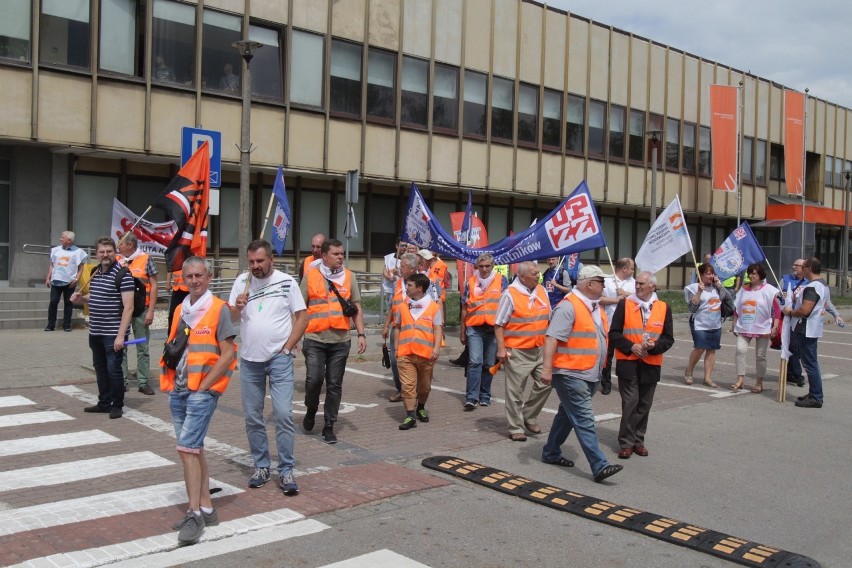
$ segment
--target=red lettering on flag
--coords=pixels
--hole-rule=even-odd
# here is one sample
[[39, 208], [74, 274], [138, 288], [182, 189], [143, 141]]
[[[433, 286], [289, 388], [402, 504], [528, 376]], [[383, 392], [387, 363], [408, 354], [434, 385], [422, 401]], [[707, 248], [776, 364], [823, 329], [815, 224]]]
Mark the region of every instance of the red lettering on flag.
[[545, 225], [547, 234], [553, 248], [559, 250], [586, 239], [599, 233], [600, 229], [595, 221], [593, 206], [587, 195], [582, 194], [569, 199], [566, 203]]

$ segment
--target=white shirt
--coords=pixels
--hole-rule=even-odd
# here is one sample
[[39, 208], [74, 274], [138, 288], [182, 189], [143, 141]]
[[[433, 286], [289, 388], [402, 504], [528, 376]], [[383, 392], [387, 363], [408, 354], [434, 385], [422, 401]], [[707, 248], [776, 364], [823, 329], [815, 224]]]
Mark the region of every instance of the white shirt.
[[77, 277], [79, 265], [87, 260], [88, 254], [84, 250], [72, 245], [69, 249], [65, 249], [61, 246], [52, 247], [50, 255], [50, 261], [52, 266], [51, 277], [51, 282], [58, 282], [67, 284]]
[[[629, 294], [635, 293], [635, 280], [632, 276], [624, 280], [617, 280], [615, 276], [605, 277], [604, 288], [602, 296], [610, 298], [618, 298], [617, 290], [621, 289], [625, 291]], [[602, 305], [609, 320], [611, 321], [618, 303]]]
[[[391, 271], [399, 268], [400, 260], [397, 258], [396, 253], [391, 253], [384, 256], [384, 264], [385, 268]], [[394, 287], [395, 279], [391, 279], [389, 280], [383, 277], [382, 286], [383, 292], [391, 294], [394, 292]]]
[[[266, 278], [251, 277], [248, 292], [248, 301], [241, 313], [240, 322], [240, 335], [241, 339], [239, 353], [241, 358], [254, 362], [265, 362], [273, 358], [283, 347], [292, 332], [292, 315], [299, 311], [305, 310], [306, 306], [298, 285], [293, 277], [274, 269]], [[235, 281], [228, 302], [232, 306], [236, 305], [236, 297], [245, 291], [248, 273], [243, 273]]]

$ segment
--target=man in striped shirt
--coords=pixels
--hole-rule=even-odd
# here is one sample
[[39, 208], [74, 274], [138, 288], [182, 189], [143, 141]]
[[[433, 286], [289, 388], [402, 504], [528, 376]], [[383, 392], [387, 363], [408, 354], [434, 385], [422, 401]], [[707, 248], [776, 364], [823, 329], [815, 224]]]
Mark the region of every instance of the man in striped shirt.
[[133, 310], [134, 296], [134, 284], [130, 271], [124, 271], [123, 276], [117, 284], [116, 278], [122, 267], [116, 260], [116, 244], [110, 237], [99, 237], [96, 242], [96, 258], [99, 265], [92, 274], [88, 294], [75, 293], [71, 298], [74, 303], [89, 303], [89, 345], [93, 354], [93, 365], [96, 371], [98, 390], [98, 401], [96, 405], [84, 408], [85, 413], [109, 413], [111, 419], [121, 418], [124, 398], [124, 382], [122, 370], [122, 355]]

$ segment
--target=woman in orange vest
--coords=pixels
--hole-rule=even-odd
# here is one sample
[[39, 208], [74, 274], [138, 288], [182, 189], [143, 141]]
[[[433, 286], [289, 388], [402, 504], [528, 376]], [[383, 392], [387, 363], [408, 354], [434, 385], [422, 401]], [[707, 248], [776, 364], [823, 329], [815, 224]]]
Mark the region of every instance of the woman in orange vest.
[[652, 273], [643, 272], [635, 277], [636, 292], [617, 304], [610, 327], [609, 341], [615, 349], [616, 369], [619, 391], [622, 401], [622, 415], [619, 430], [619, 458], [628, 459], [634, 453], [640, 456], [648, 456], [644, 441], [656, 386], [660, 379], [663, 355], [674, 343], [671, 309], [666, 303], [658, 299], [656, 293], [657, 279]]
[[236, 347], [233, 341], [238, 332], [226, 303], [209, 292], [210, 272], [204, 259], [193, 257], [183, 262], [183, 272], [190, 294], [176, 311], [176, 317], [169, 334], [167, 348], [174, 343], [179, 334], [185, 334], [187, 339], [182, 353], [172, 353], [174, 357], [163, 356], [161, 362], [160, 388], [169, 394], [169, 403], [177, 441], [177, 450], [182, 460], [189, 507], [185, 518], [173, 526], [179, 531], [178, 542], [182, 544], [194, 543], [201, 535], [205, 526], [219, 522], [210, 497], [208, 469], [204, 451], [204, 440], [219, 398], [225, 391], [236, 365]]
[[406, 417], [399, 426], [400, 431], [417, 427], [417, 421], [428, 422], [430, 417], [424, 407], [430, 393], [434, 364], [440, 353], [443, 321], [440, 306], [426, 294], [430, 284], [429, 277], [415, 272], [406, 279], [406, 291], [410, 300], [399, 305], [395, 323], [396, 333], [396, 353]]

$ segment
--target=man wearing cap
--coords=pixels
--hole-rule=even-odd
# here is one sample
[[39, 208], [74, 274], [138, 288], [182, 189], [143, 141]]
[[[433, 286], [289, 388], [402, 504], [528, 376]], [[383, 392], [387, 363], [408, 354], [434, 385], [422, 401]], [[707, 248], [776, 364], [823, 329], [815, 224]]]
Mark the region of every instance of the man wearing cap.
[[542, 460], [546, 463], [571, 468], [575, 463], [563, 457], [561, 447], [573, 429], [592, 470], [595, 482], [600, 482], [622, 470], [623, 466], [609, 464], [600, 447], [595, 425], [592, 397], [598, 384], [607, 353], [608, 319], [599, 302], [602, 295], [606, 276], [598, 266], [586, 266], [579, 272], [577, 284], [552, 313], [545, 339], [541, 380], [545, 384], [552, 384], [560, 400], [560, 404], [542, 453]]
[[[432, 275], [431, 266], [435, 257], [432, 252], [426, 249], [422, 249], [417, 252], [418, 258], [418, 272], [427, 276], [430, 281], [430, 285], [427, 294], [431, 297], [433, 301], [443, 304], [443, 296], [442, 283], [440, 278]], [[442, 312], [443, 314], [443, 305], [441, 305]]]
[[[635, 280], [633, 276], [635, 266], [632, 259], [626, 257], [620, 259], [616, 262], [614, 275], [606, 278], [604, 291], [599, 302], [606, 312], [608, 320], [612, 321], [616, 306], [621, 300], [628, 297], [635, 292]], [[610, 346], [607, 355], [607, 360], [601, 376], [601, 391], [603, 395], [609, 395], [612, 387], [611, 374], [614, 347]]]
[[473, 411], [476, 405], [490, 406], [492, 376], [489, 370], [495, 363], [497, 346], [494, 328], [499, 300], [502, 293], [508, 286], [508, 280], [494, 271], [494, 257], [489, 253], [484, 253], [478, 257], [475, 264], [476, 272], [466, 283], [461, 297], [460, 342], [468, 347], [468, 357], [465, 411]]

